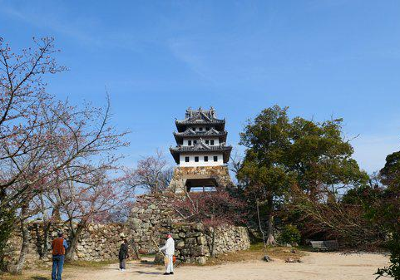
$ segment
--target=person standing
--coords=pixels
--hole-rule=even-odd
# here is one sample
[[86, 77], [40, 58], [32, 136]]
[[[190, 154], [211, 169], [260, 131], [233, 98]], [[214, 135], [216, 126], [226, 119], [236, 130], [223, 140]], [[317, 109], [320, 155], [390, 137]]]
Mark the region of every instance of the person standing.
[[127, 239], [124, 239], [124, 241], [121, 245], [120, 247], [119, 254], [120, 270], [123, 271], [126, 269], [126, 259], [129, 258], [128, 251], [128, 243]]
[[160, 251], [164, 251], [165, 252], [166, 264], [166, 272], [163, 274], [166, 275], [170, 275], [174, 274], [173, 269], [173, 259], [175, 248], [175, 242], [171, 234], [167, 234], [167, 240], [164, 246], [160, 248]]
[[52, 280], [62, 280], [61, 274], [62, 275], [65, 252], [68, 247], [68, 245], [66, 241], [63, 237], [63, 233], [62, 232], [58, 232], [58, 238], [57, 238], [52, 241], [52, 259], [53, 263], [52, 268]]

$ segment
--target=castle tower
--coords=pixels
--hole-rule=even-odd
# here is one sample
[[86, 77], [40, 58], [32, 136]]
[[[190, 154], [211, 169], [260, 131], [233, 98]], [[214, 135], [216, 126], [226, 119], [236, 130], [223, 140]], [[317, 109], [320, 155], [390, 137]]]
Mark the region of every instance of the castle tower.
[[210, 110], [202, 110], [200, 107], [198, 110], [186, 109], [185, 120], [175, 120], [177, 131], [173, 133], [178, 146], [170, 148], [170, 152], [178, 165], [174, 170], [174, 174], [169, 187], [170, 191], [179, 192], [201, 190], [210, 190], [216, 188], [232, 186], [232, 183], [227, 166], [232, 148], [231, 146], [226, 145], [227, 133], [225, 130], [225, 120], [217, 119], [215, 111], [211, 106]]

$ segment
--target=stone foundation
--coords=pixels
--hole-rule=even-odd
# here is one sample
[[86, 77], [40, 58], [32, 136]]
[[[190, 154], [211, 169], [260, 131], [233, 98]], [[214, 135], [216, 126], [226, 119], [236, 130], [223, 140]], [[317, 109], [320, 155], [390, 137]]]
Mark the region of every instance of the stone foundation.
[[[129, 236], [126, 235], [126, 229], [124, 224], [90, 224], [82, 233], [79, 239], [74, 260], [95, 261], [115, 260], [118, 259], [119, 248], [125, 237], [129, 240]], [[39, 260], [39, 252], [43, 245], [43, 224], [38, 222], [28, 224], [29, 234], [29, 248], [26, 260], [26, 265], [31, 266]], [[15, 231], [6, 248], [6, 262], [10, 264], [15, 263], [18, 258], [21, 247], [21, 235], [19, 231]], [[51, 258], [51, 243], [53, 239], [57, 237], [57, 230], [63, 230], [66, 240], [68, 240], [68, 228], [62, 225], [55, 225], [50, 228], [48, 239], [48, 247], [49, 249], [45, 254], [43, 261], [49, 261]], [[133, 249], [129, 255], [134, 256]]]
[[[178, 260], [187, 263], [192, 263], [205, 264], [211, 255], [217, 255], [225, 253], [248, 249], [250, 246], [249, 236], [246, 228], [242, 227], [228, 226], [230, 225], [221, 226], [215, 229], [211, 228], [205, 228], [203, 224], [199, 223], [187, 224], [178, 224], [172, 224], [170, 231], [175, 241], [175, 254]], [[164, 245], [165, 241], [163, 238], [160, 242], [160, 246]]]
[[[202, 223], [188, 223], [182, 220], [174, 210], [172, 201], [185, 198], [184, 196], [165, 193], [161, 195], [146, 195], [139, 197], [131, 211], [130, 217], [126, 224], [90, 224], [82, 233], [79, 240], [74, 260], [96, 261], [117, 260], [120, 245], [125, 237], [129, 241], [130, 247], [130, 256], [134, 258], [136, 250], [142, 254], [150, 254], [158, 252], [158, 247], [165, 244], [165, 233], [172, 233], [176, 243], [176, 257], [183, 262], [204, 264], [213, 252], [216, 255], [228, 252], [249, 249], [250, 243], [247, 228], [226, 225], [218, 228], [206, 228]], [[33, 222], [28, 225], [29, 233], [29, 252], [26, 259], [26, 265], [31, 266], [39, 260], [39, 249], [42, 245], [43, 227], [41, 223]], [[7, 262], [11, 264], [18, 260], [21, 243], [21, 237], [20, 232], [16, 231], [6, 247]], [[68, 241], [68, 227], [61, 225], [53, 225], [50, 230], [48, 238], [48, 249], [43, 260], [48, 262], [51, 257], [51, 242], [56, 236], [58, 230], [62, 229]]]
[[140, 253], [148, 254], [157, 252], [159, 247], [164, 245], [166, 233], [171, 233], [175, 241], [177, 259], [183, 262], [204, 264], [212, 254], [216, 255], [224, 253], [248, 249], [251, 245], [247, 228], [225, 225], [214, 229], [205, 227], [202, 223], [188, 223], [182, 220], [173, 209], [170, 201], [185, 197], [178, 195], [166, 194], [162, 196], [143, 196], [138, 199], [136, 206], [132, 210], [131, 217], [128, 222], [129, 233], [137, 247]]
[[183, 167], [177, 166], [174, 170], [173, 177], [170, 183], [169, 188], [170, 191], [176, 193], [182, 193], [186, 191], [186, 181], [189, 179], [210, 179], [215, 180], [217, 186], [215, 187], [227, 188], [233, 185], [232, 181], [230, 177], [228, 167], [225, 165], [221, 166], [210, 166], [188, 167]]
[[154, 253], [158, 251], [157, 245], [159, 244], [161, 238], [163, 238], [166, 232], [169, 231], [173, 223], [181, 222], [182, 221], [176, 214], [171, 203], [172, 199], [177, 199], [171, 194], [166, 193], [162, 195], [145, 195], [138, 197], [134, 207], [132, 208], [129, 219], [127, 223], [127, 226], [129, 230], [129, 235], [136, 245], [139, 252], [145, 254]]

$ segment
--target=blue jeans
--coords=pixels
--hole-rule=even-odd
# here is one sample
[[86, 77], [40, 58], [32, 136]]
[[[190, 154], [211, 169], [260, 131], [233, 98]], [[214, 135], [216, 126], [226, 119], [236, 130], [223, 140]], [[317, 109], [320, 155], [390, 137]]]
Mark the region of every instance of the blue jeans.
[[52, 280], [62, 280], [61, 276], [63, 268], [64, 259], [64, 255], [53, 255], [53, 259], [52, 274]]

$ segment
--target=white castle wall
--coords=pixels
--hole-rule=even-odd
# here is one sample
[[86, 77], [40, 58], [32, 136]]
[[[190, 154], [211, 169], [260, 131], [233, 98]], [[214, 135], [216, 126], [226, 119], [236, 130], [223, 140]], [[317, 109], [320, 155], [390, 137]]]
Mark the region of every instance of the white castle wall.
[[[194, 154], [186, 154], [182, 153], [184, 154], [180, 154], [180, 162], [179, 166], [183, 167], [187, 167], [208, 166], [217, 166], [224, 165], [222, 152], [221, 154], [211, 153], [207, 154], [209, 153], [200, 154], [202, 153]], [[189, 162], [185, 162], [185, 157], [189, 155]], [[204, 156], [208, 156], [208, 162], [204, 162]], [[195, 162], [195, 157], [198, 156], [199, 158], [199, 162]], [[214, 159], [214, 155], [218, 157], [218, 159], [215, 163]]]
[[[218, 137], [205, 137], [203, 138], [202, 139], [205, 144], [206, 139], [207, 140], [214, 140], [214, 146], [220, 144]], [[190, 139], [191, 138], [187, 139], [184, 139], [183, 142], [183, 146], [193, 146], [194, 144], [194, 139]], [[189, 139], [191, 141], [191, 145], [188, 144]], [[196, 138], [197, 142], [201, 142], [199, 141], [201, 140], [197, 139]]]

